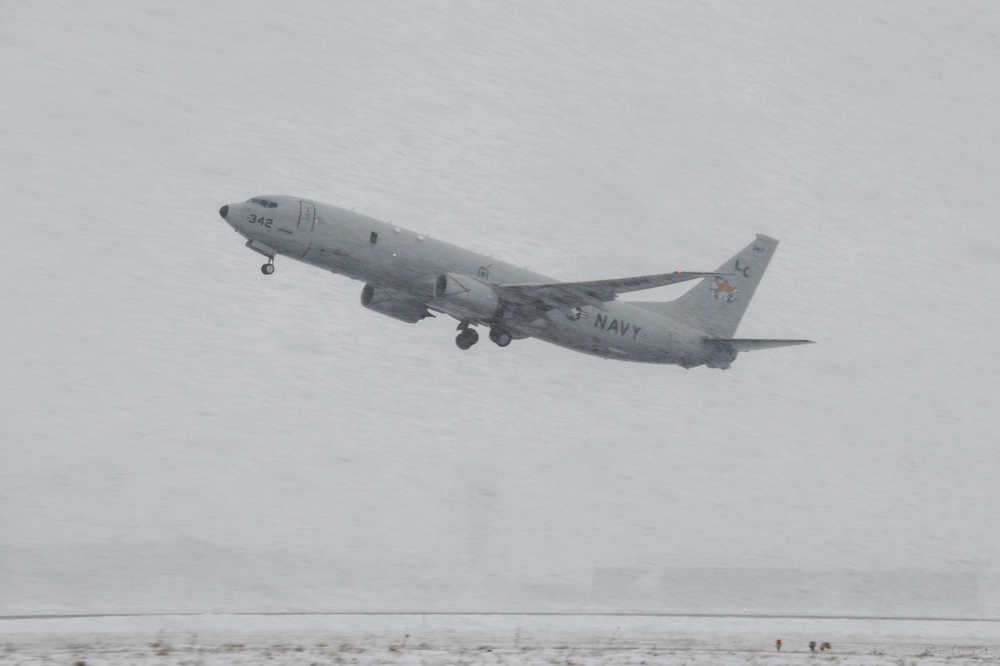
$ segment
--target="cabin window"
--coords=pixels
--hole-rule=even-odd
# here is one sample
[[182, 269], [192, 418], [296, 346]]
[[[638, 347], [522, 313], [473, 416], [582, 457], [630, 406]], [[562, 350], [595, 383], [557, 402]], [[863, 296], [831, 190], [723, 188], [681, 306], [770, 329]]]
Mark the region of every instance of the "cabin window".
[[373, 244], [373, 245], [377, 243], [378, 239], [378, 233], [374, 231], [372, 231], [370, 235], [370, 243]]

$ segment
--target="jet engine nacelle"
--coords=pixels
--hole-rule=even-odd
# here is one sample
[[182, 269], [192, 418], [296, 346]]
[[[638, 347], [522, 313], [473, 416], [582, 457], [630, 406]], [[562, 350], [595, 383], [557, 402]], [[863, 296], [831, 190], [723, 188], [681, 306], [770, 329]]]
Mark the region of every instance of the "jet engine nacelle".
[[391, 290], [365, 283], [361, 296], [361, 303], [366, 308], [408, 323], [416, 323], [430, 315], [424, 303], [409, 296], [399, 294]]
[[443, 273], [436, 279], [433, 292], [437, 307], [454, 316], [479, 321], [488, 320], [494, 317], [500, 305], [500, 299], [495, 287], [469, 276], [450, 273]]

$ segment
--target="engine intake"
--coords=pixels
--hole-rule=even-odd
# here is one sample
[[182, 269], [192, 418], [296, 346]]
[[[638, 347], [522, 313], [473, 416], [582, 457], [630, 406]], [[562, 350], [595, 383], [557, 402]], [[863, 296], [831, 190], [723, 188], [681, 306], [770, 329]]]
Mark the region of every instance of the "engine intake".
[[398, 293], [388, 289], [365, 283], [361, 296], [361, 303], [366, 308], [408, 323], [416, 323], [426, 317], [431, 316], [424, 303], [410, 296]]
[[450, 273], [443, 273], [436, 279], [433, 292], [436, 308], [459, 318], [486, 322], [494, 317], [500, 305], [500, 298], [494, 286], [469, 276]]

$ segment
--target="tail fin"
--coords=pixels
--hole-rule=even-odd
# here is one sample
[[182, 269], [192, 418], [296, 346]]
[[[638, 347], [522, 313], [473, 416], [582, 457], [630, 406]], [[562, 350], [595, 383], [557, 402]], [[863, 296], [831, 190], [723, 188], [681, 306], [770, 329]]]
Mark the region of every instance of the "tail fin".
[[633, 303], [646, 309], [678, 319], [706, 333], [713, 338], [732, 338], [740, 322], [778, 244], [778, 240], [759, 233], [756, 239], [714, 272], [725, 273], [725, 277], [705, 278], [689, 291], [674, 301], [659, 303]]

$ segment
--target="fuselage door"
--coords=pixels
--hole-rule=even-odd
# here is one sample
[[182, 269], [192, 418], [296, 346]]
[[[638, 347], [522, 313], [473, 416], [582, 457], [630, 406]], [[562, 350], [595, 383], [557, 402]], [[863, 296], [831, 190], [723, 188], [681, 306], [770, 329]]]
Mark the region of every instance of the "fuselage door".
[[298, 225], [298, 231], [301, 233], [311, 233], [315, 223], [315, 208], [314, 204], [304, 201], [300, 201], [300, 215]]

